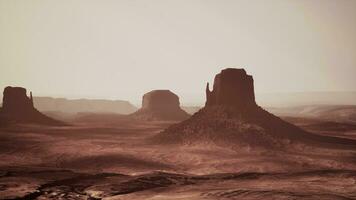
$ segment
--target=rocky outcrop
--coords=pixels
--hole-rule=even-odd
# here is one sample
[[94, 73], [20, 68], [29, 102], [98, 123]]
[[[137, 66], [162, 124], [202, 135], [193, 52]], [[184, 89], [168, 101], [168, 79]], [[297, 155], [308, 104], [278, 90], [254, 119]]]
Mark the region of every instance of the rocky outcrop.
[[229, 106], [234, 107], [240, 110], [257, 106], [255, 102], [254, 87], [253, 80], [252, 76], [248, 75], [244, 69], [239, 69], [229, 68], [223, 70], [215, 76], [214, 83], [212, 92], [209, 89], [209, 83], [207, 83], [206, 92], [206, 102], [205, 106], [208, 107], [219, 105], [222, 106]]
[[25, 88], [19, 87], [11, 87], [9, 86], [4, 89], [3, 96], [3, 101], [2, 108], [0, 111], [0, 120], [8, 123], [12, 122], [19, 123], [34, 123], [52, 125], [63, 125], [63, 123], [48, 117], [36, 110], [33, 104], [32, 92], [30, 92], [30, 97], [27, 96], [27, 92]]
[[277, 148], [291, 143], [297, 141], [301, 141], [311, 143], [322, 143], [328, 145], [327, 143], [351, 144], [354, 142], [349, 140], [316, 135], [307, 132], [271, 114], [264, 110], [255, 103], [255, 99], [252, 76], [247, 75], [244, 69], [233, 69], [229, 68], [223, 70], [215, 77], [213, 90], [209, 91], [209, 85], [207, 85], [206, 92], [207, 101], [204, 108], [195, 113], [191, 118], [180, 123], [171, 126], [153, 138], [154, 141], [161, 143], [183, 143], [183, 144], [211, 142], [225, 146], [237, 146], [260, 147]]
[[3, 105], [2, 112], [3, 112], [9, 115], [22, 115], [23, 113], [27, 113], [32, 111], [34, 109], [32, 96], [32, 92], [30, 92], [30, 97], [31, 98], [27, 97], [26, 90], [25, 88], [17, 87], [7, 87], [4, 89], [3, 96]]
[[137, 118], [151, 120], [183, 120], [189, 118], [190, 115], [180, 108], [179, 97], [175, 94], [168, 90], [154, 90], [145, 94], [144, 95], [142, 101], [142, 108], [133, 114], [131, 115]]
[[144, 95], [142, 101], [142, 109], [155, 111], [153, 110], [175, 110], [180, 109], [180, 106], [179, 97], [175, 94], [168, 90], [154, 90], [145, 94]]

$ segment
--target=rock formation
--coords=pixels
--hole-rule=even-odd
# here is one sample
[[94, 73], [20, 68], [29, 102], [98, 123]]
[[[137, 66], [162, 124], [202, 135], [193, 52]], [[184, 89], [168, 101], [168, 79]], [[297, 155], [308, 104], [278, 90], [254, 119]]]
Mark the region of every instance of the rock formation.
[[209, 83], [207, 83], [206, 94], [206, 107], [217, 106], [215, 105], [228, 106], [233, 106], [239, 109], [244, 109], [252, 107], [256, 107], [253, 80], [252, 76], [246, 74], [246, 71], [243, 69], [237, 69], [229, 68], [223, 70], [215, 76], [214, 83], [212, 92], [209, 89]]
[[190, 115], [180, 108], [179, 97], [175, 94], [168, 90], [154, 90], [145, 94], [144, 95], [142, 101], [142, 108], [136, 112], [131, 115], [141, 119], [154, 120], [183, 120], [189, 118]]
[[162, 143], [182, 143], [211, 142], [226, 145], [252, 146], [276, 148], [297, 141], [306, 141], [310, 143], [344, 143], [349, 144], [350, 140], [315, 135], [307, 132], [267, 112], [257, 105], [255, 101], [254, 89], [252, 76], [246, 74], [245, 69], [235, 69], [229, 68], [223, 70], [215, 76], [213, 90], [209, 91], [209, 84], [207, 84], [206, 93], [206, 102], [205, 107], [200, 110], [187, 120], [169, 127], [165, 130], [154, 137], [154, 141]]
[[33, 105], [32, 92], [31, 93], [30, 98], [27, 97], [25, 88], [17, 87], [7, 87], [4, 89], [3, 96], [3, 106], [2, 111], [10, 115], [22, 115], [23, 113], [27, 113], [33, 110], [34, 109]]
[[3, 96], [3, 101], [2, 108], [0, 111], [0, 120], [7, 123], [11, 122], [20, 123], [34, 123], [52, 125], [62, 125], [63, 123], [50, 118], [41, 113], [34, 108], [33, 102], [32, 91], [29, 98], [27, 95], [26, 89], [21, 87], [11, 87], [9, 86], [4, 89]]
[[34, 97], [34, 106], [41, 112], [59, 112], [67, 114], [74, 114], [82, 112], [101, 113], [130, 114], [138, 110], [138, 109], [128, 101], [118, 100], [91, 99], [67, 99], [63, 98], [41, 97]]

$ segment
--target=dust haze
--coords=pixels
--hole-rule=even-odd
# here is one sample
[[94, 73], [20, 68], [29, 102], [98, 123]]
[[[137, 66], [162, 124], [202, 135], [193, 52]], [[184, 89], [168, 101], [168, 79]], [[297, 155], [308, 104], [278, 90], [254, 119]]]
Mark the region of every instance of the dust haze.
[[197, 1], [127, 1], [86, 1], [0, 0], [0, 83], [2, 103], [0, 109], [0, 199], [25, 200], [61, 199], [106, 200], [132, 199], [167, 200], [189, 199], [193, 200], [262, 199], [312, 199], [333, 200], [356, 199], [356, 64], [356, 24], [356, 2], [347, 0], [305, 1], [284, 0], [260, 1]]

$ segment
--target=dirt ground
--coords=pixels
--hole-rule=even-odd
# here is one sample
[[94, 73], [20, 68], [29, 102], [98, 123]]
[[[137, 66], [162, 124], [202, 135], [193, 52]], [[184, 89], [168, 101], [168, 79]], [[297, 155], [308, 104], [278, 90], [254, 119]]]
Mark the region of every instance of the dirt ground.
[[[30, 125], [19, 125], [0, 128], [0, 199], [356, 199], [356, 152], [355, 148], [318, 149], [301, 146], [281, 151], [257, 150], [247, 147], [229, 148], [212, 144], [179, 145], [158, 145], [150, 142], [150, 138], [174, 122], [147, 122], [118, 120], [114, 121], [96, 121], [92, 119], [73, 123], [68, 127], [54, 127]], [[355, 139], [356, 133], [353, 126], [329, 124], [327, 126], [318, 121], [291, 118], [287, 120], [316, 133]]]

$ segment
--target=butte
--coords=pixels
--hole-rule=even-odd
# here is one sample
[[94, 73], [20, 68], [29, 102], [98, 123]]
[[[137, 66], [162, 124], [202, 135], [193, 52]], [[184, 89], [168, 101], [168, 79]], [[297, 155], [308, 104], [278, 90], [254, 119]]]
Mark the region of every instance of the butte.
[[206, 88], [206, 102], [204, 107], [188, 119], [177, 124], [172, 125], [154, 137], [153, 141], [161, 143], [172, 144], [185, 144], [204, 143], [211, 142], [219, 145], [239, 147], [240, 146], [276, 148], [289, 146], [292, 144], [299, 144], [316, 145], [326, 147], [341, 145], [341, 146], [348, 145], [356, 146], [354, 140], [318, 135], [310, 133], [271, 114], [256, 104], [254, 89], [254, 81], [252, 76], [248, 75], [244, 69], [227, 68], [223, 70], [215, 76], [213, 88], [211, 92], [208, 82]]
[[64, 125], [64, 123], [53, 119], [45, 115], [40, 112], [35, 108], [33, 103], [32, 92], [30, 93], [30, 97], [27, 96], [27, 92], [25, 88], [19, 87], [11, 87], [9, 86], [4, 89], [3, 96], [3, 102], [2, 107], [0, 111], [0, 121], [4, 124], [14, 123], [17, 124], [19, 123], [24, 124], [31, 124], [54, 125]]
[[168, 90], [153, 90], [143, 95], [142, 102], [142, 107], [137, 111], [130, 116], [138, 119], [147, 120], [177, 121], [181, 121], [186, 119], [190, 117], [190, 115], [180, 108], [179, 96]]

